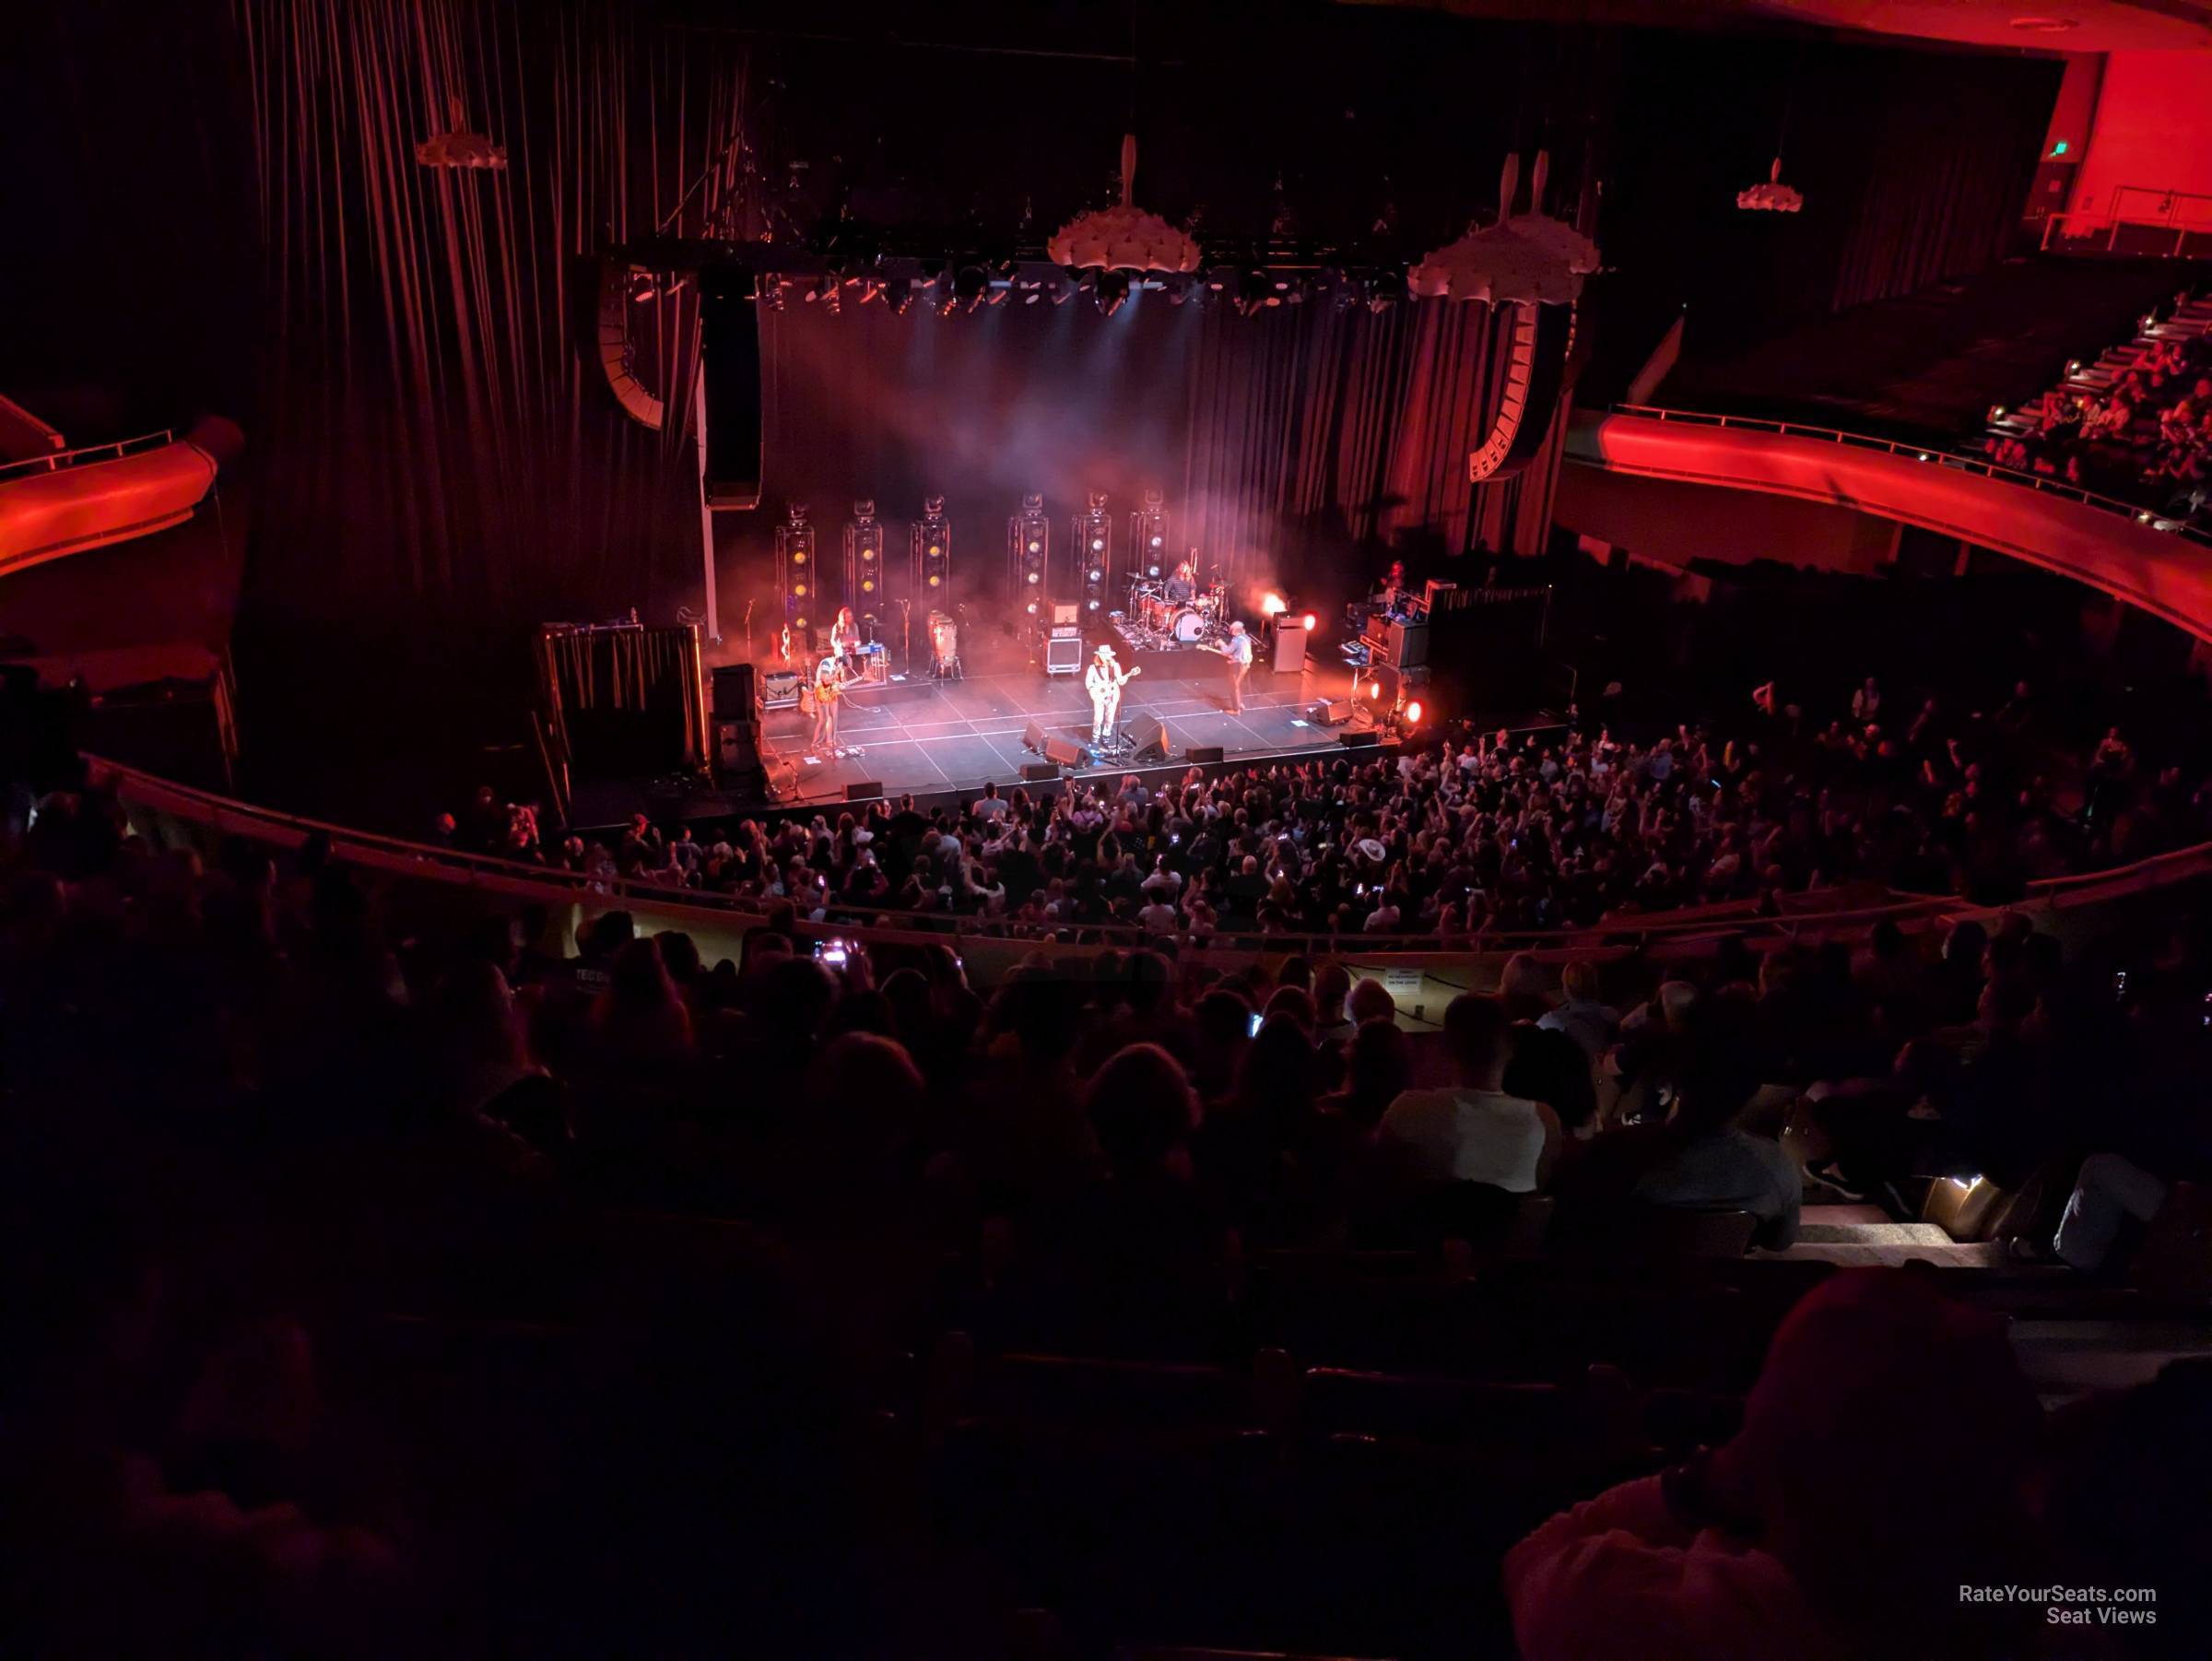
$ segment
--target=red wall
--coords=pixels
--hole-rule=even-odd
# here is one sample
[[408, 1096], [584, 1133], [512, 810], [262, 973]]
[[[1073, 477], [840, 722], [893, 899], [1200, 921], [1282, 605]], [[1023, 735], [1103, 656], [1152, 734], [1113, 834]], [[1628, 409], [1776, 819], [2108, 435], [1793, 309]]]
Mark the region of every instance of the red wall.
[[[2212, 52], [2115, 52], [2107, 56], [2088, 148], [2074, 190], [2071, 211], [2100, 215], [2110, 212], [2115, 189], [2134, 185], [2212, 196]], [[2212, 199], [2190, 205], [2187, 223], [2212, 225]], [[2136, 197], [2128, 205], [2131, 215], [2154, 205]]]
[[1742, 490], [1610, 472], [1571, 462], [1561, 467], [1553, 519], [1564, 528], [1678, 568], [1700, 557], [1736, 564], [1766, 558], [1807, 569], [1870, 574], [1894, 557], [1900, 528], [1897, 523], [1841, 507]]

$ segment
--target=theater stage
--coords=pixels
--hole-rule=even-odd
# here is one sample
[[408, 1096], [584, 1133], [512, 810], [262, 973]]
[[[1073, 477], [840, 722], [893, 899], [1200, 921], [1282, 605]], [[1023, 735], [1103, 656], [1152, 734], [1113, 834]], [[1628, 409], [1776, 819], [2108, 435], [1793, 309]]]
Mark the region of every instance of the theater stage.
[[[765, 731], [776, 756], [766, 759], [778, 807], [845, 799], [850, 787], [873, 783], [890, 795], [971, 791], [995, 780], [1004, 790], [1019, 782], [1021, 766], [1044, 760], [1023, 747], [1024, 733], [1033, 720], [1050, 736], [1085, 745], [1089, 736], [1090, 710], [1079, 676], [1047, 677], [1033, 667], [944, 682], [889, 683], [858, 689], [847, 699], [840, 741], [863, 752], [841, 759], [808, 752], [811, 719], [792, 709], [769, 713]], [[1227, 762], [1265, 760], [1337, 750], [1340, 728], [1320, 728], [1304, 718], [1315, 698], [1347, 696], [1350, 673], [1340, 665], [1309, 662], [1302, 674], [1277, 676], [1256, 666], [1245, 681], [1245, 713], [1232, 716], [1222, 708], [1228, 681], [1220, 657], [1192, 652], [1174, 655], [1127, 686], [1120, 713], [1124, 732], [1139, 714], [1157, 715], [1168, 728], [1171, 761], [1180, 764], [1192, 747], [1219, 747]], [[1127, 763], [1086, 763], [1072, 770], [1078, 775], [1112, 775], [1133, 770]]]

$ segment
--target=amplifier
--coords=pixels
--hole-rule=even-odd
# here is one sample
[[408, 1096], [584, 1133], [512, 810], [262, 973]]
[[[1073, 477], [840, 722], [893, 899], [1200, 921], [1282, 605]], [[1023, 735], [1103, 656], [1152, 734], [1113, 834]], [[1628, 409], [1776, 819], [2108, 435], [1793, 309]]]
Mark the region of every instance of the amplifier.
[[1085, 656], [1084, 643], [1078, 633], [1061, 637], [1055, 630], [1055, 635], [1045, 642], [1044, 667], [1047, 675], [1071, 675], [1080, 673], [1083, 667]]
[[1050, 627], [1049, 638], [1055, 640], [1073, 638], [1079, 638], [1081, 631], [1080, 625], [1076, 623], [1060, 623], [1056, 622]]
[[794, 708], [800, 701], [801, 677], [795, 670], [780, 668], [766, 670], [759, 677], [762, 708], [767, 709]]

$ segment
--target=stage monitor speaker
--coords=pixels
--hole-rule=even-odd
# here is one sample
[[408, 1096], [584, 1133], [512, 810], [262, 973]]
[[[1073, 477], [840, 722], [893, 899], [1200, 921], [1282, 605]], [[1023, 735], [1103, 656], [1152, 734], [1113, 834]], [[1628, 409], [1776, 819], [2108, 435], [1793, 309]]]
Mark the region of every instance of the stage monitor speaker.
[[1025, 783], [1050, 783], [1057, 781], [1061, 775], [1061, 768], [1051, 762], [1026, 762], [1020, 768], [1020, 778]]
[[706, 454], [703, 482], [708, 508], [719, 511], [757, 509], [762, 493], [763, 431], [760, 348], [756, 276], [739, 267], [711, 267], [700, 272], [700, 348], [705, 410]]
[[1302, 673], [1307, 654], [1308, 632], [1302, 624], [1278, 619], [1275, 628], [1270, 666], [1273, 673], [1295, 675]]
[[1043, 753], [1046, 744], [1046, 734], [1041, 724], [1033, 718], [1026, 723], [1023, 736], [1023, 746], [1026, 750], [1037, 753]]
[[758, 718], [755, 666], [751, 664], [743, 662], [723, 666], [712, 670], [711, 713], [717, 720], [748, 722]]
[[1225, 756], [1224, 748], [1220, 746], [1192, 746], [1185, 750], [1185, 759], [1190, 762], [1202, 765], [1218, 763], [1224, 760]]
[[1331, 727], [1343, 725], [1351, 720], [1354, 713], [1354, 703], [1350, 698], [1331, 700], [1317, 700], [1307, 708], [1306, 719], [1313, 724]]
[[1079, 746], [1059, 736], [1048, 736], [1043, 742], [1043, 753], [1048, 762], [1063, 767], [1075, 767], [1083, 762], [1085, 752]]
[[847, 784], [844, 796], [848, 802], [872, 800], [882, 797], [885, 794], [883, 784], [878, 781], [865, 781]]
[[1169, 730], [1156, 715], [1146, 713], [1134, 716], [1128, 725], [1128, 735], [1132, 744], [1132, 760], [1138, 760], [1155, 759], [1165, 760], [1172, 754], [1173, 747]]
[[1338, 743], [1346, 748], [1360, 748], [1376, 747], [1379, 743], [1379, 736], [1373, 729], [1339, 733]]

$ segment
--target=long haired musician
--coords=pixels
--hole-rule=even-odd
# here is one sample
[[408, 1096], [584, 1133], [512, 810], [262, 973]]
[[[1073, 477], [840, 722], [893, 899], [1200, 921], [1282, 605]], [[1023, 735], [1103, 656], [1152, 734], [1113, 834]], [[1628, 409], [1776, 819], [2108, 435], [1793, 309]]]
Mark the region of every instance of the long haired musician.
[[846, 680], [843, 666], [836, 655], [828, 655], [821, 658], [816, 673], [813, 689], [815, 723], [810, 747], [818, 754], [835, 752], [838, 746], [838, 719]]

